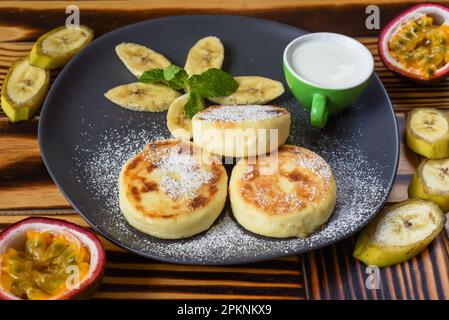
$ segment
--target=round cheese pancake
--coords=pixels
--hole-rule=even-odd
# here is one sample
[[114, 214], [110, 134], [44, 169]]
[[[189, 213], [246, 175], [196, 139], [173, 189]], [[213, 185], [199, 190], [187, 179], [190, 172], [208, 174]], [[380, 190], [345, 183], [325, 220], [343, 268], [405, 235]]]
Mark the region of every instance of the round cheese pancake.
[[149, 143], [144, 150], [126, 162], [121, 171], [119, 181], [119, 199], [120, 209], [129, 223], [138, 230], [155, 237], [167, 239], [176, 239], [188, 237], [206, 230], [211, 226], [223, 209], [227, 194], [227, 174], [221, 162], [214, 156], [192, 143], [175, 140], [163, 140]]
[[230, 181], [229, 191], [231, 204], [234, 216], [241, 225], [248, 230], [261, 235], [281, 238], [294, 236], [299, 237], [305, 237], [322, 225], [326, 223], [333, 211], [336, 201], [336, 184], [330, 167], [322, 158], [310, 150], [290, 145], [282, 145], [279, 150], [266, 157], [241, 159], [233, 169]]
[[193, 141], [210, 152], [223, 156], [234, 157], [254, 156], [268, 153], [275, 150], [287, 140], [289, 134], [291, 121], [290, 113], [285, 109], [277, 106], [261, 105], [229, 105], [225, 106], [212, 106], [198, 113], [193, 117], [192, 121]]

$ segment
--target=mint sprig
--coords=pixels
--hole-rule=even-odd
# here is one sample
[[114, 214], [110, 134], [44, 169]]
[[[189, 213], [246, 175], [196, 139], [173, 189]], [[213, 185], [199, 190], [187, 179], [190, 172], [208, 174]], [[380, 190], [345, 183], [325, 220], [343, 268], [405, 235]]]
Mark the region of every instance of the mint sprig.
[[188, 77], [186, 72], [181, 68], [174, 65], [170, 65], [164, 69], [157, 68], [144, 72], [139, 78], [140, 81], [146, 83], [161, 83], [166, 85], [175, 90], [185, 89], [185, 81]]
[[163, 72], [164, 79], [173, 87], [178, 87], [178, 89], [177, 90], [186, 88], [186, 82], [188, 78], [188, 76], [187, 72], [183, 69], [177, 66], [172, 64], [164, 69]]
[[193, 75], [189, 77], [186, 71], [182, 68], [173, 64], [163, 69], [157, 68], [144, 72], [139, 78], [140, 81], [146, 83], [159, 83], [164, 84], [175, 90], [179, 90], [183, 89], [189, 96], [184, 109], [187, 116], [191, 118], [205, 107], [202, 102], [202, 98], [207, 98], [227, 96], [233, 93], [237, 89], [238, 84], [231, 75], [220, 69], [212, 68], [199, 75]]
[[193, 118], [193, 116], [204, 108], [204, 104], [202, 100], [202, 97], [195, 92], [189, 92], [189, 95], [186, 103], [184, 107], [184, 111], [189, 118]]
[[237, 89], [238, 85], [232, 76], [220, 69], [213, 68], [206, 71], [199, 75], [193, 75], [188, 79], [188, 83], [191, 91], [195, 92], [201, 96], [205, 98], [209, 98], [227, 96], [233, 93]]

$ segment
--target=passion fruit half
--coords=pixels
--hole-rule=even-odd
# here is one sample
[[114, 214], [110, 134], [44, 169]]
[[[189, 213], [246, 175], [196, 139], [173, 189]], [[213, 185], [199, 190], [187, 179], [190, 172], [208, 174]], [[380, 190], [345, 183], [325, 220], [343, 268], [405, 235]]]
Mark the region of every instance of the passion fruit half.
[[396, 73], [409, 79], [420, 82], [426, 82], [442, 80], [448, 76], [449, 72], [449, 8], [435, 3], [425, 3], [413, 7], [400, 14], [387, 25], [382, 31], [379, 39], [378, 48], [381, 59], [387, 68]]
[[85, 299], [91, 297], [101, 284], [105, 267], [105, 252], [102, 244], [96, 235], [86, 229], [72, 223], [57, 219], [37, 217], [25, 219], [14, 224], [4, 230], [0, 233], [0, 300], [45, 299], [52, 300]]

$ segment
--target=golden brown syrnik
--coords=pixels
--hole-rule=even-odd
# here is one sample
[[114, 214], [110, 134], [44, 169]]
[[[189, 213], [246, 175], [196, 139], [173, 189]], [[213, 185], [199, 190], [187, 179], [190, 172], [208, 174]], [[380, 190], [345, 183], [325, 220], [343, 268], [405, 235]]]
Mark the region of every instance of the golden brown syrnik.
[[239, 161], [232, 171], [229, 190], [233, 214], [241, 225], [252, 232], [266, 236], [275, 237], [305, 237], [322, 225], [328, 220], [334, 208], [336, 200], [336, 184], [330, 167], [321, 157], [309, 150], [299, 147], [288, 145], [282, 145], [274, 158], [264, 157], [256, 159], [243, 159]]
[[176, 239], [188, 237], [208, 229], [219, 215], [223, 209], [227, 193], [227, 174], [222, 164], [217, 158], [194, 144], [177, 140], [160, 140], [147, 145], [144, 150], [131, 159], [124, 165], [120, 174], [119, 189], [120, 207], [128, 222], [137, 229], [152, 236], [168, 239]]
[[268, 153], [275, 150], [287, 140], [289, 134], [291, 121], [290, 113], [285, 109], [277, 106], [263, 105], [228, 105], [224, 106], [212, 106], [198, 113], [193, 117], [192, 122], [193, 138], [194, 142], [213, 153], [224, 156], [231, 157], [253, 156]]

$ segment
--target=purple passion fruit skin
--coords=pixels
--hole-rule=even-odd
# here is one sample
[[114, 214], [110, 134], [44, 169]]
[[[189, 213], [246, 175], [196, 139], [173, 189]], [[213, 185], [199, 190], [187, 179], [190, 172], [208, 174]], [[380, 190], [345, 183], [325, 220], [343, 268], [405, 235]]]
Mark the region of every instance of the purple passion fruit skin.
[[[0, 233], [0, 299], [6, 300], [37, 299], [63, 300], [70, 299], [86, 299], [93, 295], [101, 283], [105, 266], [105, 252], [100, 240], [91, 232], [74, 224], [62, 220], [47, 218], [29, 218], [12, 225]], [[73, 276], [69, 287], [66, 281], [70, 275], [67, 268], [76, 266], [79, 273], [79, 285], [74, 287]]]
[[409, 79], [422, 82], [428, 82], [441, 80], [448, 76], [449, 70], [449, 8], [437, 4], [427, 3], [413, 7], [399, 15], [383, 29], [379, 41], [379, 53], [383, 62], [387, 68], [400, 75]]

